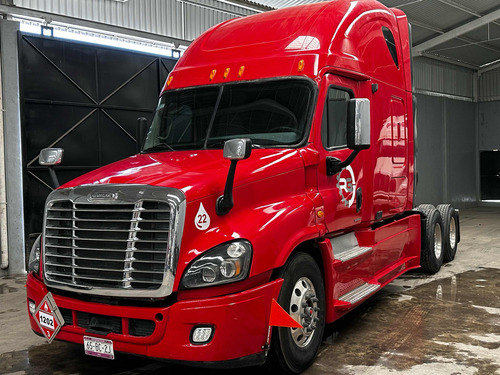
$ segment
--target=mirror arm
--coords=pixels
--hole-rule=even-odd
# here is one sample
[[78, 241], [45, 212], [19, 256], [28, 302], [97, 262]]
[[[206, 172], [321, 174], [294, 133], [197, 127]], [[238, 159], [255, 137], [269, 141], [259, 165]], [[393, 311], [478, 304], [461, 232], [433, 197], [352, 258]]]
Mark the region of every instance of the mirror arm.
[[227, 178], [223, 195], [218, 197], [216, 203], [216, 214], [220, 216], [227, 214], [233, 207], [234, 204], [233, 199], [233, 186], [235, 174], [236, 166], [238, 160], [231, 160], [231, 162]]
[[140, 117], [136, 120], [138, 121], [136, 129], [136, 153], [140, 153], [142, 148], [143, 147], [147, 132], [148, 128], [148, 122], [147, 118], [143, 117]]
[[361, 150], [354, 150], [345, 161], [341, 161], [341, 160], [335, 157], [328, 156], [326, 159], [327, 173], [328, 176], [333, 176], [352, 163], [352, 162]]
[[53, 184], [54, 188], [58, 188], [60, 185], [60, 184], [58, 180], [57, 176], [54, 169], [54, 166], [48, 166], [49, 173]]

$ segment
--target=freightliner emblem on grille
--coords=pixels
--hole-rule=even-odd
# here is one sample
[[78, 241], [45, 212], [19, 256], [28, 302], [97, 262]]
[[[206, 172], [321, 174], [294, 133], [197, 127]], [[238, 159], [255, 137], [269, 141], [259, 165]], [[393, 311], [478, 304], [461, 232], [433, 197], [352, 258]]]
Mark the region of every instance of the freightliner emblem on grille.
[[98, 201], [104, 201], [115, 200], [118, 198], [118, 194], [113, 192], [96, 192], [89, 194], [87, 198], [89, 202]]

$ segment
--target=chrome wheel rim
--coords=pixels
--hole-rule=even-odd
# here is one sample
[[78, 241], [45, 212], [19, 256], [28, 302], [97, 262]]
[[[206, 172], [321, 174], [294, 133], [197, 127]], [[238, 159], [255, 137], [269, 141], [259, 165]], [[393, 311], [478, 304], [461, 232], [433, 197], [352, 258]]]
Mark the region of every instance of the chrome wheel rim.
[[290, 328], [292, 337], [295, 343], [299, 347], [306, 347], [311, 341], [316, 330], [316, 326], [319, 319], [318, 315], [319, 313], [318, 300], [313, 283], [306, 277], [301, 277], [296, 283], [292, 291], [289, 310], [290, 316], [298, 322], [304, 328]]
[[456, 227], [455, 218], [453, 217], [452, 216], [450, 221], [449, 236], [449, 240], [450, 246], [453, 250], [455, 248], [456, 244]]
[[441, 256], [442, 250], [442, 236], [441, 229], [440, 225], [436, 223], [434, 231], [434, 250], [435, 256], [438, 260]]

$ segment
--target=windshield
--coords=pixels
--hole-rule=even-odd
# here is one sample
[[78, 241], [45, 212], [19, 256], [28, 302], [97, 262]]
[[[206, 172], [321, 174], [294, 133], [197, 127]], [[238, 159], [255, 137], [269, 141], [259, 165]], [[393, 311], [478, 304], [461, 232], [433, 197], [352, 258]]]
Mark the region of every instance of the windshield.
[[297, 145], [303, 140], [313, 99], [314, 87], [310, 81], [303, 79], [281, 79], [281, 80], [231, 84], [219, 86], [203, 87], [168, 91], [161, 97], [144, 145], [143, 152], [154, 152], [166, 150], [188, 150], [222, 148], [226, 140], [237, 138], [250, 138], [256, 147], [284, 147]]

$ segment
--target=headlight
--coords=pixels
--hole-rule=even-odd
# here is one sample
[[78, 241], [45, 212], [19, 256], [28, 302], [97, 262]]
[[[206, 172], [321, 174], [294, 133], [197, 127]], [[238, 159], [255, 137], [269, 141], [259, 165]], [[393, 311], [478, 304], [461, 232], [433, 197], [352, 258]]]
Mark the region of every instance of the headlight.
[[39, 274], [40, 267], [41, 239], [41, 235], [39, 235], [32, 246], [29, 258], [28, 269], [29, 271], [33, 271], [34, 273]]
[[190, 265], [184, 274], [181, 285], [185, 288], [197, 288], [235, 282], [244, 279], [248, 276], [252, 257], [252, 247], [249, 241], [242, 240], [226, 243], [208, 251]]

